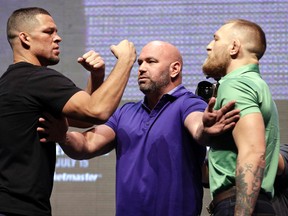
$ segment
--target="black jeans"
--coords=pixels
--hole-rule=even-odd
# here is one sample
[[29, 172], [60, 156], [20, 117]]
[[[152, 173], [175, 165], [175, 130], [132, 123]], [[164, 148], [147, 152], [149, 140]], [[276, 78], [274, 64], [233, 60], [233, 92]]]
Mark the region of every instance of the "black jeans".
[[[234, 216], [234, 212], [236, 200], [235, 196], [230, 198], [228, 198], [220, 202], [215, 206], [214, 211], [212, 215], [215, 216]], [[271, 202], [267, 199], [269, 198], [264, 199], [258, 198], [254, 209], [253, 216], [274, 216], [276, 215]]]

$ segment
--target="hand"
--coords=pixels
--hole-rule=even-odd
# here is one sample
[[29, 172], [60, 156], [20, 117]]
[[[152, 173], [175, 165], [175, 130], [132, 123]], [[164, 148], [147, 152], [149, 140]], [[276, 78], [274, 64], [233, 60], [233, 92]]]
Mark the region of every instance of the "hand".
[[214, 110], [214, 106], [216, 101], [215, 97], [212, 97], [209, 102], [202, 119], [205, 133], [209, 134], [210, 135], [219, 135], [231, 129], [233, 129], [240, 117], [239, 112], [240, 114], [240, 110], [234, 109], [236, 101], [232, 101], [228, 103], [220, 109], [218, 110]]
[[95, 52], [96, 51], [91, 50], [83, 55], [82, 57], [79, 57], [77, 61], [87, 70], [94, 73], [94, 75], [98, 75], [104, 77], [105, 69], [105, 63], [100, 54]]
[[137, 56], [135, 47], [133, 43], [128, 41], [129, 40], [123, 40], [117, 45], [111, 45], [111, 48], [110, 46], [111, 51], [117, 59], [123, 58], [122, 59], [131, 61], [133, 64], [135, 61]]
[[39, 120], [41, 126], [37, 127], [37, 132], [38, 132], [45, 137], [40, 138], [40, 142], [57, 142], [61, 143], [66, 141], [66, 133], [68, 129], [68, 124], [67, 119], [63, 116], [59, 117], [61, 118], [56, 118], [51, 115], [52, 114], [46, 113], [45, 112], [44, 117], [40, 117]]

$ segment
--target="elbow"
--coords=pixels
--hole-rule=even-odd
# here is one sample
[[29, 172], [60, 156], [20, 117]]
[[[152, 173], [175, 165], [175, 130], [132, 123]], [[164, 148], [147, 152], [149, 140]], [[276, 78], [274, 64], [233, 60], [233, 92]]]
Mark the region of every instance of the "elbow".
[[105, 123], [110, 117], [113, 113], [114, 112], [110, 112], [106, 110], [100, 110], [100, 112], [99, 110], [95, 116], [97, 116], [98, 121], [103, 122], [101, 123]]
[[100, 109], [96, 109], [92, 110], [87, 110], [85, 115], [84, 113], [81, 118], [80, 116], [79, 119], [80, 120], [90, 124], [95, 125], [104, 124], [109, 118], [112, 114], [111, 112]]
[[103, 124], [108, 120], [111, 115], [110, 113], [106, 112], [95, 112], [97, 113], [93, 113], [92, 116], [89, 121], [90, 122], [97, 125], [102, 124]]
[[115, 109], [111, 109], [111, 107], [104, 107], [95, 105], [93, 108], [94, 109], [88, 109], [90, 110], [89, 115], [89, 123], [91, 120], [91, 123], [96, 124], [102, 124], [106, 122], [111, 116], [114, 113]]

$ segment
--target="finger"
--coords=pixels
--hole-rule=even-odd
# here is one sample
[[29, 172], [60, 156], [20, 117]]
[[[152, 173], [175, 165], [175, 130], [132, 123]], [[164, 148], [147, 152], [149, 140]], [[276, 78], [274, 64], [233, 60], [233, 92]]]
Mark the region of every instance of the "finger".
[[224, 127], [224, 131], [226, 131], [230, 130], [234, 128], [236, 124], [236, 122], [232, 122], [230, 123], [225, 125]]
[[223, 112], [221, 113], [225, 114], [230, 111], [234, 109], [236, 102], [237, 101], [231, 101], [229, 102], [218, 111]]
[[82, 64], [84, 62], [84, 58], [83, 57], [79, 57], [77, 60], [78, 63]]
[[94, 56], [95, 57], [96, 56], [100, 56], [100, 54], [92, 50], [89, 51], [82, 55], [82, 58], [87, 59]]
[[43, 132], [41, 133], [45, 132], [45, 128], [41, 127], [37, 127], [37, 129], [35, 129], [39, 132]]
[[47, 141], [47, 139], [46, 138], [42, 138], [41, 137], [40, 142], [46, 143]]
[[51, 125], [49, 120], [48, 119], [40, 118], [39, 117], [39, 122], [42, 127], [45, 128], [49, 127]]
[[41, 117], [39, 118], [39, 122], [43, 123], [44, 121], [45, 123], [45, 119]]
[[216, 102], [216, 98], [214, 97], [212, 97], [209, 101], [207, 108], [207, 111], [211, 113], [213, 112], [214, 106]]
[[87, 57], [88, 59], [91, 54], [85, 53], [82, 57], [78, 57], [77, 62], [83, 66], [85, 66], [87, 63]]
[[233, 122], [235, 123], [240, 119], [240, 115], [234, 115], [236, 116], [232, 116], [230, 117], [225, 119], [224, 122], [225, 124], [229, 124]]
[[112, 45], [111, 44], [110, 49], [113, 55], [117, 58], [118, 58], [116, 51], [116, 45]]
[[90, 63], [94, 61], [101, 61], [102, 59], [102, 57], [97, 53], [98, 54], [94, 53], [93, 54], [84, 56], [83, 57], [86, 63]]
[[239, 113], [240, 115], [240, 110], [238, 109], [234, 109], [230, 111], [225, 114], [225, 117], [228, 118], [235, 116], [236, 116], [240, 117]]
[[96, 60], [91, 60], [89, 63], [90, 66], [93, 66], [93, 68], [100, 68], [104, 66], [104, 61], [101, 59], [94, 59]]

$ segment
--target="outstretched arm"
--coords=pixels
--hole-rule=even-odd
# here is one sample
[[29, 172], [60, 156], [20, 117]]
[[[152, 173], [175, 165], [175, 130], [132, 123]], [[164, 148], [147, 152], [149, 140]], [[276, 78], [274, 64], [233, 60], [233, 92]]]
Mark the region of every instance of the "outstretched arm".
[[216, 100], [213, 96], [210, 100], [207, 107], [204, 112], [205, 113], [199, 112], [194, 112], [188, 115], [185, 121], [185, 125], [188, 129], [194, 138], [199, 144], [207, 146], [213, 144], [213, 139], [217, 136], [222, 134], [229, 130], [233, 129], [236, 123], [240, 117], [239, 113], [240, 111], [234, 108], [235, 104], [235, 100], [228, 103], [219, 110], [215, 110], [213, 109]]
[[71, 158], [80, 160], [84, 159], [88, 159], [105, 154], [109, 152], [115, 148], [114, 140], [115, 138], [115, 134], [113, 130], [109, 127], [105, 125], [99, 125], [94, 128], [82, 133], [78, 132], [69, 132], [66, 134], [66, 138], [65, 142], [59, 143], [64, 152]]
[[43, 137], [39, 140], [42, 142], [46, 142], [51, 141], [59, 143], [65, 153], [70, 157], [74, 159], [87, 159], [92, 158], [96, 156], [102, 155], [107, 153], [113, 149], [115, 145], [114, 144], [115, 134], [113, 130], [109, 127], [105, 125], [100, 125], [96, 127], [86, 131], [82, 133], [78, 132], [67, 132], [68, 125], [65, 117], [56, 118], [46, 113], [45, 119], [40, 117], [39, 122], [41, 123], [41, 127], [38, 127], [37, 130]]

